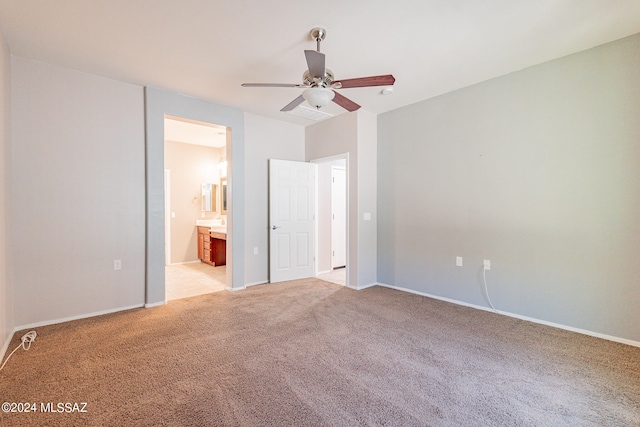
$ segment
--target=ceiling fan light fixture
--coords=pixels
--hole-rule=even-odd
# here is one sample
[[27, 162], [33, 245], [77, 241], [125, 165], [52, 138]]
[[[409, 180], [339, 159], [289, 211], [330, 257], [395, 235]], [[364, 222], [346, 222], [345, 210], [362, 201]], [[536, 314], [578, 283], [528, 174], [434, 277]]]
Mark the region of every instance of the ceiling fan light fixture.
[[302, 95], [309, 104], [317, 109], [324, 107], [330, 103], [334, 99], [335, 93], [331, 90], [326, 88], [318, 87], [313, 87], [315, 88], [310, 88], [304, 91]]

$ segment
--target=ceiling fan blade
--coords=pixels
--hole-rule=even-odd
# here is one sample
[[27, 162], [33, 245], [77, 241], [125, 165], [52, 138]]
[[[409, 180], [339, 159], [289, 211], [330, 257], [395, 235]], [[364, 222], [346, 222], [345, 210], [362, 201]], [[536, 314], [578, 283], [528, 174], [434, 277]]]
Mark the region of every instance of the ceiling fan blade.
[[335, 95], [333, 99], [333, 102], [339, 105], [350, 112], [358, 110], [361, 106], [357, 104], [351, 100], [345, 97], [334, 90]]
[[240, 85], [243, 87], [306, 87], [305, 85], [299, 84], [291, 84], [271, 83], [244, 83]]
[[323, 78], [325, 74], [325, 56], [323, 53], [312, 50], [304, 50], [308, 67], [308, 70], [312, 77], [317, 78]]
[[[335, 85], [340, 88], [354, 88], [358, 87], [381, 86], [389, 86], [394, 84], [395, 78], [390, 74], [384, 75], [365, 77], [341, 80], [337, 80], [331, 83]], [[337, 86], [338, 83], [341, 86]]]
[[280, 110], [281, 111], [290, 111], [292, 110], [300, 104], [305, 101], [304, 97], [301, 95], [295, 99]]

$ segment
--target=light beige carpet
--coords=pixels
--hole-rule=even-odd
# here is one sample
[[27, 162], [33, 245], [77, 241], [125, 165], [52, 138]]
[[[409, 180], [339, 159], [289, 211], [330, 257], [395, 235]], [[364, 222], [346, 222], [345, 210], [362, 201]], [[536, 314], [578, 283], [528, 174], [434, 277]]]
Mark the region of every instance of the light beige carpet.
[[[241, 292], [223, 292], [170, 302], [167, 306], [123, 312], [36, 329], [39, 335], [29, 351], [19, 350], [0, 373], [0, 401], [5, 402], [87, 402], [86, 413], [41, 413], [0, 413], [1, 426], [211, 426], [216, 425], [271, 426], [354, 426], [359, 425], [424, 426], [640, 426], [640, 349], [380, 287], [357, 291], [317, 280], [255, 286]], [[18, 332], [9, 349], [15, 348], [24, 332]]]

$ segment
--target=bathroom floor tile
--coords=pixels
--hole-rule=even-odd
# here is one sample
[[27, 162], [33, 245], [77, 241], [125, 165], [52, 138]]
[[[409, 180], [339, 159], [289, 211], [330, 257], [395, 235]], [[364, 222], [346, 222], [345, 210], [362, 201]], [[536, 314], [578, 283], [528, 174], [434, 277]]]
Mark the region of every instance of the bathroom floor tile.
[[226, 266], [213, 267], [203, 263], [191, 263], [187, 264], [177, 264], [165, 266], [165, 297], [167, 301], [195, 296], [207, 293], [220, 291], [226, 289]]
[[346, 268], [339, 268], [327, 273], [318, 275], [318, 278], [324, 280], [328, 282], [334, 283], [345, 286], [346, 284]]

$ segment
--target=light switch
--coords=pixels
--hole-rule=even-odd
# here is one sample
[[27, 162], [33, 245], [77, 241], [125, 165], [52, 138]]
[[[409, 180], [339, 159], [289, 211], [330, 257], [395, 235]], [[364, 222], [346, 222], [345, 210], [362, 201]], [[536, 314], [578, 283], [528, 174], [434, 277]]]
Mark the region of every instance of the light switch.
[[371, 213], [365, 212], [364, 215], [364, 220], [366, 221], [370, 221], [371, 219]]

